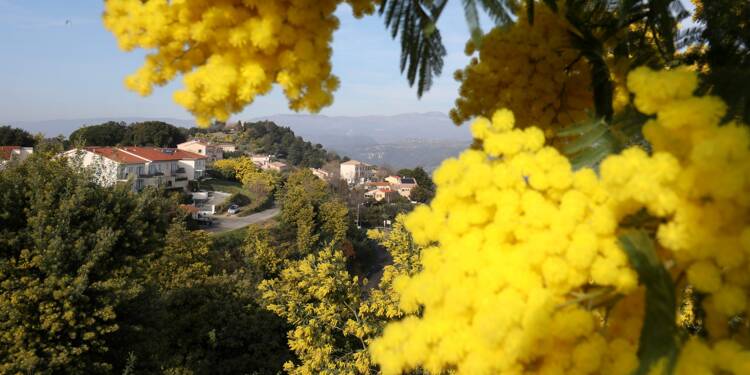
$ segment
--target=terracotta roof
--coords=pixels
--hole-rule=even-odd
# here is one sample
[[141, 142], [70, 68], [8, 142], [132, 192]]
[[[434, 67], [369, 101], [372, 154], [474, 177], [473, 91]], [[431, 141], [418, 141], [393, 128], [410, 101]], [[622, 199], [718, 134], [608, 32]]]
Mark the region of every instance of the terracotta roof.
[[182, 143], [178, 144], [178, 147], [184, 145], [186, 145], [196, 143], [206, 146], [210, 145], [208, 143], [208, 142], [202, 139], [193, 139]]
[[118, 163], [125, 164], [141, 164], [147, 161], [142, 158], [135, 156], [113, 147], [85, 147], [86, 150], [94, 153], [114, 161]]
[[351, 160], [341, 163], [341, 165], [358, 165], [365, 164], [361, 162], [356, 160]]
[[384, 182], [368, 182], [367, 185], [372, 186], [390, 186], [390, 183], [388, 182], [382, 181]]
[[22, 148], [19, 146], [0, 146], [0, 159], [7, 160], [11, 158], [12, 151], [15, 150], [19, 150]]
[[148, 160], [151, 161], [161, 161], [188, 160], [206, 159], [206, 156], [186, 151], [173, 148], [142, 147], [141, 147], [123, 147], [122, 150]]

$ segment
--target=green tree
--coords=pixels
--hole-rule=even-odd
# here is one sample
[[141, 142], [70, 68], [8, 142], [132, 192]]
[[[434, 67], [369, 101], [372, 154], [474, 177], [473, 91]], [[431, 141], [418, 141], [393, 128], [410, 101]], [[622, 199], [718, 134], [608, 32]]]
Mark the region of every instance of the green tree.
[[335, 246], [342, 244], [346, 237], [348, 229], [349, 212], [347, 206], [341, 202], [333, 199], [322, 203], [319, 210], [319, 215], [321, 223], [321, 237], [324, 242]]
[[[282, 320], [260, 307], [254, 299], [255, 295], [247, 286], [249, 274], [240, 268], [222, 269], [210, 255], [212, 242], [207, 233], [187, 231], [181, 222], [171, 225], [162, 251], [154, 255], [146, 271], [144, 299], [133, 305], [132, 311], [140, 323], [129, 325], [130, 330], [121, 330], [118, 338], [125, 342], [138, 343], [136, 347], [123, 347], [135, 355], [135, 370], [140, 372], [186, 374], [225, 374], [248, 373], [276, 374], [289, 357], [284, 333], [288, 328]], [[127, 358], [124, 352], [117, 357]]]
[[318, 248], [323, 243], [340, 242], [346, 232], [346, 219], [348, 212], [344, 204], [333, 201], [332, 193], [326, 183], [312, 174], [309, 169], [301, 169], [289, 175], [284, 186], [278, 193], [277, 201], [280, 202], [281, 210], [280, 221], [281, 231], [285, 233], [287, 238], [294, 238], [298, 254], [302, 256]]
[[253, 122], [252, 124], [247, 122], [243, 124], [243, 131], [239, 136], [237, 141], [240, 147], [245, 147], [257, 153], [275, 155], [280, 158], [285, 158], [288, 163], [295, 166], [319, 168], [329, 161], [340, 159], [335, 153], [330, 153], [324, 149], [322, 145], [314, 145], [300, 137], [295, 135], [293, 131], [287, 127], [282, 127], [270, 121]]
[[368, 373], [370, 366], [369, 356], [364, 340], [364, 330], [357, 310], [361, 301], [358, 280], [350, 276], [346, 269], [346, 262], [342, 253], [331, 248], [326, 248], [321, 251], [309, 254], [305, 258], [290, 262], [276, 279], [263, 281], [260, 286], [263, 300], [267, 308], [286, 320], [294, 326], [288, 335], [289, 346], [297, 356], [297, 361], [285, 363], [284, 368], [287, 372], [296, 374], [333, 373]]
[[420, 185], [414, 188], [413, 188], [410, 195], [410, 199], [416, 202], [427, 203], [434, 197], [435, 193], [434, 191], [430, 191]]
[[161, 246], [170, 220], [172, 203], [153, 190], [134, 195], [127, 186], [103, 188], [93, 183], [90, 175], [73, 168], [65, 161], [32, 156], [27, 162], [0, 172], [0, 304], [0, 373], [93, 373], [111, 371], [113, 360], [107, 355], [114, 343], [110, 339], [121, 327], [121, 308], [141, 293], [136, 276], [144, 261]]
[[35, 153], [44, 155], [48, 157], [59, 154], [65, 150], [69, 144], [69, 143], [62, 134], [56, 137], [50, 138], [44, 138], [40, 133], [35, 137], [36, 141], [36, 145], [34, 147], [34, 151]]
[[110, 121], [102, 124], [84, 126], [76, 130], [70, 134], [69, 139], [73, 142], [79, 142], [86, 146], [113, 146], [122, 144], [127, 141], [130, 133], [129, 127], [123, 122]]
[[34, 137], [28, 132], [22, 129], [18, 128], [14, 128], [10, 126], [0, 126], [0, 146], [18, 146], [31, 147], [35, 145], [36, 141]]
[[397, 276], [412, 275], [419, 270], [419, 255], [421, 249], [413, 245], [410, 235], [399, 218], [390, 233], [370, 231], [369, 235], [387, 249], [394, 262], [384, 268], [382, 279], [371, 284], [378, 286], [370, 289], [358, 278], [349, 273], [346, 259], [341, 251], [328, 246], [301, 259], [287, 262], [286, 266], [276, 278], [260, 283], [261, 298], [267, 308], [285, 319], [293, 326], [288, 335], [289, 346], [297, 356], [297, 360], [286, 363], [284, 367], [287, 372], [295, 374], [328, 373], [369, 374], [376, 371], [370, 360], [368, 350], [370, 341], [378, 335], [389, 320], [399, 318], [404, 315], [399, 308], [393, 284]]
[[397, 172], [398, 176], [409, 177], [414, 178], [418, 185], [429, 191], [435, 191], [435, 186], [429, 174], [420, 166], [413, 169], [402, 169]]
[[140, 146], [174, 147], [178, 144], [186, 141], [186, 136], [184, 132], [173, 125], [159, 121], [148, 121], [131, 124], [129, 128], [129, 133], [124, 142], [129, 145]]

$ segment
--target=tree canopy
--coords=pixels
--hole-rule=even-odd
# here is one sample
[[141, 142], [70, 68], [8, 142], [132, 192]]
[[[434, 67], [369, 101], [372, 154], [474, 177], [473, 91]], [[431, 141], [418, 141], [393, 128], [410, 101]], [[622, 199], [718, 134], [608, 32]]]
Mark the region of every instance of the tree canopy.
[[41, 157], [33, 157], [27, 162], [0, 172], [0, 266], [0, 372], [16, 373], [101, 372], [112, 370], [113, 361], [108, 356], [114, 348], [110, 338], [120, 328], [121, 307], [140, 293], [136, 280], [137, 270], [146, 259], [161, 246], [170, 220], [169, 202], [154, 192], [133, 196], [127, 186], [108, 189], [98, 187], [86, 173], [75, 170], [64, 160], [48, 160]]
[[34, 137], [28, 132], [22, 129], [9, 126], [0, 126], [0, 145], [5, 146], [19, 146], [30, 147], [34, 146], [36, 142]]
[[136, 194], [126, 185], [105, 188], [97, 185], [86, 171], [75, 167], [63, 159], [52, 159], [36, 154], [26, 162], [0, 171], [0, 330], [0, 372], [46, 374], [69, 373], [190, 373], [194, 374], [277, 373], [289, 356], [285, 343], [286, 323], [259, 305], [248, 285], [248, 273], [238, 266], [242, 261], [227, 262], [225, 257], [211, 254], [212, 240], [205, 232], [186, 230], [175, 201], [154, 188]]
[[97, 125], [89, 125], [81, 127], [70, 134], [69, 139], [74, 142], [81, 142], [87, 146], [113, 146], [125, 144], [129, 138], [129, 127], [123, 122], [117, 122], [112, 121]]
[[[434, 173], [435, 197], [397, 220], [389, 232], [369, 233], [391, 254], [378, 282], [365, 282], [356, 272], [350, 213], [308, 169], [292, 173], [277, 194], [281, 210], [276, 226], [249, 229], [243, 248], [211, 250], [205, 233], [191, 233], [165, 217], [170, 206], [151, 201], [158, 191], [134, 198], [122, 187], [98, 190], [81, 173], [52, 161], [47, 168], [35, 161], [0, 172], [0, 245], [11, 249], [0, 257], [0, 368], [6, 372], [99, 372], [132, 368], [171, 373], [253, 371], [255, 354], [291, 373], [445, 373], [644, 374], [749, 373], [750, 247], [750, 130], [748, 126], [748, 6], [745, 1], [694, 1], [696, 30], [681, 26], [691, 14], [679, 0], [462, 0], [471, 36], [465, 49], [472, 61], [454, 75], [460, 84], [453, 120], [470, 120], [474, 143], [457, 157], [446, 160]], [[279, 84], [293, 109], [317, 111], [329, 104], [339, 83], [331, 72], [331, 43], [338, 5], [348, 3], [357, 17], [379, 11], [390, 34], [401, 42], [401, 69], [420, 97], [442, 71], [446, 53], [438, 25], [448, 0], [199, 1], [107, 0], [103, 20], [124, 50], [148, 49], [143, 66], [125, 84], [143, 95], [183, 74], [186, 86], [173, 97], [203, 124], [225, 120]], [[284, 130], [260, 123], [242, 133], [255, 149], [287, 158], [295, 165], [316, 166], [330, 156]], [[171, 138], [153, 126], [138, 137], [139, 144]], [[270, 333], [269, 345], [256, 345], [239, 331]], [[266, 352], [280, 348], [278, 332], [284, 331], [293, 357]], [[486, 34], [479, 24], [483, 10], [494, 23]], [[269, 319], [255, 309], [259, 304], [286, 322]]]
[[115, 122], [112, 121], [101, 124], [84, 126], [71, 133], [69, 139], [74, 142], [82, 142], [87, 146], [118, 146], [116, 145], [136, 146], [176, 147], [176, 145], [183, 142], [187, 139], [185, 131], [173, 125], [158, 121], [151, 121], [135, 123], [128, 125], [123, 122]]
[[241, 145], [245, 145], [248, 149], [260, 154], [270, 154], [285, 159], [294, 166], [319, 168], [329, 161], [340, 159], [336, 153], [326, 151], [320, 144], [313, 144], [296, 135], [290, 128], [280, 126], [270, 121], [262, 121], [260, 122], [244, 122], [244, 131], [240, 135], [237, 142]]

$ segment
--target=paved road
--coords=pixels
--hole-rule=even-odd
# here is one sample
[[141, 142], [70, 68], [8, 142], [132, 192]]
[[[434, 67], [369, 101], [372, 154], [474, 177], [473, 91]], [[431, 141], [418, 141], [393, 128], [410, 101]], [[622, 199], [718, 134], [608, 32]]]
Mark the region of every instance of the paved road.
[[280, 211], [280, 209], [275, 207], [270, 209], [242, 217], [235, 215], [216, 215], [211, 217], [215, 219], [215, 225], [207, 230], [207, 231], [215, 233], [228, 231], [244, 227], [253, 224], [259, 223], [270, 219], [277, 215]]

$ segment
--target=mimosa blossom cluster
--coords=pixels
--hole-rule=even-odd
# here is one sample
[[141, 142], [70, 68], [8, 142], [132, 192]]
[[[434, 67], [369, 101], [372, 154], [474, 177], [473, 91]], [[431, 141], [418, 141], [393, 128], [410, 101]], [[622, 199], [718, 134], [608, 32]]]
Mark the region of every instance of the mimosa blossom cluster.
[[[719, 126], [726, 107], [717, 97], [693, 97], [698, 77], [684, 70], [658, 72], [639, 67], [628, 76], [628, 89], [635, 94], [635, 105], [642, 113], [653, 116], [643, 130], [653, 149], [651, 153], [635, 146], [603, 160], [599, 173], [587, 168], [573, 172], [567, 159], [545, 143], [544, 132], [535, 126], [517, 130], [515, 116], [508, 110], [496, 111], [491, 120], [481, 117], [472, 124], [472, 132], [482, 146], [447, 161], [434, 173], [438, 191], [430, 206], [419, 206], [405, 221], [417, 244], [428, 247], [421, 254], [422, 272], [395, 280], [395, 289], [401, 295], [400, 306], [407, 313], [422, 312], [386, 326], [383, 336], [371, 344], [371, 354], [386, 375], [422, 367], [433, 374], [450, 368], [461, 374], [631, 374], [639, 365], [637, 350], [644, 318], [644, 290], [618, 241], [623, 220], [643, 210], [660, 221], [655, 240], [658, 253], [680, 289], [688, 284], [708, 297], [702, 301], [706, 314], [707, 338], [692, 338], [685, 342], [675, 368], [678, 374], [725, 372], [739, 374], [750, 373], [750, 351], [729, 330], [729, 318], [748, 313], [747, 296], [750, 288], [750, 136], [747, 127], [732, 123]], [[613, 308], [606, 315], [604, 305]]]
[[155, 85], [164, 85], [183, 73], [185, 88], [174, 93], [174, 100], [195, 115], [199, 124], [206, 125], [212, 120], [226, 121], [231, 114], [240, 111], [259, 95], [267, 94], [275, 83], [283, 88], [291, 109], [317, 111], [333, 102], [333, 94], [340, 82], [331, 72], [331, 43], [333, 33], [340, 23], [334, 13], [339, 4], [347, 2], [357, 17], [374, 12], [374, 0], [147, 0], [106, 0], [105, 5], [104, 24], [116, 37], [122, 50], [129, 51], [138, 48], [150, 50], [142, 67], [125, 81], [127, 87], [145, 96], [151, 93]]
[[[571, 28], [561, 15], [553, 13], [547, 6], [537, 6], [535, 10], [535, 18], [532, 26], [524, 15], [513, 25], [496, 27], [482, 38], [478, 56], [463, 70], [456, 71], [456, 78], [461, 84], [456, 106], [451, 112], [451, 117], [455, 123], [459, 124], [477, 116], [491, 117], [496, 110], [507, 108], [515, 114], [515, 127], [522, 128], [534, 125], [546, 130], [568, 125], [587, 118], [586, 110], [593, 106], [593, 98], [590, 88], [590, 69], [588, 63], [571, 44], [569, 35]], [[474, 47], [471, 41], [466, 53], [474, 54]], [[525, 10], [518, 14], [527, 14]]]

